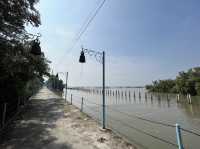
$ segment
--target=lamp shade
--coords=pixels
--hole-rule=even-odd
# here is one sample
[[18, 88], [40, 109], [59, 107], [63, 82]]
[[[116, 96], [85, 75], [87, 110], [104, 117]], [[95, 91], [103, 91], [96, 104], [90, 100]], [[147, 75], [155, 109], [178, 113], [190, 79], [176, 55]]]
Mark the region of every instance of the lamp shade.
[[82, 49], [81, 54], [79, 60], [80, 63], [85, 63], [86, 62], [84, 52]]

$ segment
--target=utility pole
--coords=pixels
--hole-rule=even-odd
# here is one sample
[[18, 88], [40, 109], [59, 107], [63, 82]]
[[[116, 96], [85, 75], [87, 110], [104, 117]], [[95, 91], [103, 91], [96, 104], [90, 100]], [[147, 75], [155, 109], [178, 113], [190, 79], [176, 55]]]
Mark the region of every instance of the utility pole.
[[66, 77], [65, 90], [65, 103], [67, 100], [67, 94], [68, 82], [68, 72], [66, 72]]
[[105, 116], [106, 118], [105, 113], [105, 53], [103, 50], [103, 58], [102, 56], [103, 63], [102, 61], [103, 69], [103, 105], [102, 103], [103, 109], [103, 129], [105, 129]]
[[105, 111], [106, 113], [105, 109], [106, 111], [105, 100], [105, 51], [101, 52], [95, 52], [97, 51], [82, 48], [81, 54], [79, 60], [80, 63], [84, 63], [86, 62], [84, 53], [89, 54], [87, 55], [93, 56], [95, 57], [97, 61], [101, 63], [103, 68], [103, 71], [102, 76], [103, 74], [102, 81], [103, 92], [102, 95], [103, 100], [102, 103], [102, 115], [103, 123], [102, 125], [104, 126], [102, 126], [104, 130], [106, 128], [106, 124], [105, 122], [106, 118], [106, 114]]

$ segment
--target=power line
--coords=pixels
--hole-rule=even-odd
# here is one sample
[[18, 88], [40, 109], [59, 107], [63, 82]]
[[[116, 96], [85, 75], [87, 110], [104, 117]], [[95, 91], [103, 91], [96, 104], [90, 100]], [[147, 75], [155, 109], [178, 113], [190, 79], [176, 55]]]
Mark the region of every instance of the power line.
[[93, 15], [88, 22], [83, 30], [78, 37], [77, 39], [78, 41], [85, 32], [91, 23], [97, 15], [100, 10], [103, 6], [105, 4], [106, 0], [103, 0], [103, 1], [100, 5], [96, 10]]
[[[82, 26], [79, 30], [75, 36], [76, 38], [77, 36], [76, 40], [80, 34], [87, 24], [94, 13], [93, 12], [97, 10], [97, 6], [95, 9], [91, 11], [87, 18], [85, 20]], [[101, 3], [100, 2], [96, 5], [99, 6], [100, 6]]]
[[66, 52], [60, 60], [58, 64], [55, 66], [58, 66], [61, 62], [62, 58], [63, 59], [67, 52], [69, 52], [74, 49], [74, 48], [84, 33], [85, 33], [89, 26], [97, 15], [100, 10], [103, 6], [105, 4], [106, 0], [103, 0], [101, 4], [96, 8], [98, 9], [95, 9], [95, 11], [91, 17], [91, 14], [93, 13], [89, 14], [90, 17], [87, 17], [86, 21], [84, 23], [76, 35], [78, 36], [76, 37], [75, 35], [75, 39], [74, 43], [68, 51], [66, 51]]

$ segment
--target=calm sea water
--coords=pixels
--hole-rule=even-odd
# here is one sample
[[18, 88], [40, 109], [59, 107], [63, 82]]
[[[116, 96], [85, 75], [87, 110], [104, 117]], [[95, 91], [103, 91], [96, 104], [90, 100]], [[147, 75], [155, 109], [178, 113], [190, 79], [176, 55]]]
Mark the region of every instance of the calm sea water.
[[[175, 125], [177, 122], [182, 127], [200, 134], [200, 97], [192, 97], [192, 104], [188, 104], [186, 97], [181, 97], [178, 103], [175, 94], [153, 94], [147, 93], [146, 89], [140, 88], [110, 88], [106, 90], [106, 125], [113, 130], [123, 136], [127, 139], [132, 143], [137, 145], [141, 148], [148, 149], [173, 149], [178, 148], [174, 145], [178, 143], [176, 143], [176, 132], [174, 127], [170, 127], [150, 122], [151, 121], [160, 122], [166, 124], [170, 124]], [[72, 94], [72, 98], [73, 104], [80, 108], [81, 106], [81, 100], [83, 96], [83, 111], [87, 113], [97, 120], [101, 123], [102, 121], [102, 95], [100, 89], [96, 88], [88, 88], [84, 90], [68, 90], [68, 100], [69, 102]], [[182, 131], [182, 135], [184, 144], [186, 149], [200, 149], [200, 137], [190, 133]], [[140, 99], [139, 93], [142, 97]]]

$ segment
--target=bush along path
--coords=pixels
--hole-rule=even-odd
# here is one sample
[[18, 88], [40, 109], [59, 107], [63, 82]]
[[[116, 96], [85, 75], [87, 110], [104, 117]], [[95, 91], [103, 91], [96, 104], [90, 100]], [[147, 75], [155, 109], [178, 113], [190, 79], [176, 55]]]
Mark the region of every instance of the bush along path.
[[120, 137], [116, 135], [110, 131], [102, 131], [97, 123], [92, 119], [86, 115], [80, 112], [80, 110], [73, 106], [65, 103], [64, 100], [49, 90], [44, 86], [30, 101], [26, 108], [26, 112], [22, 115], [9, 126], [10, 127], [4, 135], [0, 143], [0, 148], [3, 149], [136, 149], [134, 146], [126, 142]]

